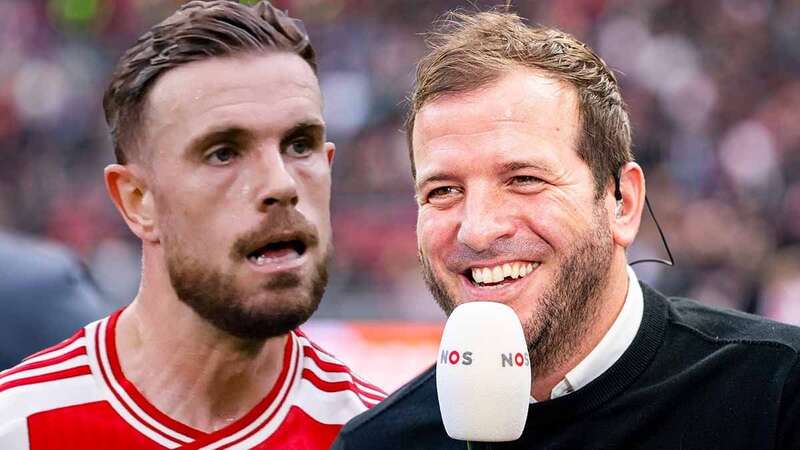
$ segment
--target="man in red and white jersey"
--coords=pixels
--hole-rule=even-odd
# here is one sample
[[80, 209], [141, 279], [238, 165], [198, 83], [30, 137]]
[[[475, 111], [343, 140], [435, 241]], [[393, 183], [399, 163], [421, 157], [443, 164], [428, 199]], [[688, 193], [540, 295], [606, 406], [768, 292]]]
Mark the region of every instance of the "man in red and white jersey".
[[346, 366], [314, 345], [297, 328], [316, 310], [327, 282], [327, 261], [331, 253], [330, 187], [334, 145], [326, 141], [314, 52], [302, 26], [264, 1], [252, 6], [222, 0], [189, 2], [146, 34], [122, 57], [103, 100], [117, 160], [104, 171], [108, 192], [128, 226], [142, 240], [143, 260], [142, 281], [137, 296], [127, 308], [87, 326], [65, 342], [34, 355], [13, 368], [0, 373], [0, 446], [3, 450], [118, 449], [327, 449], [344, 422], [380, 401], [386, 394], [352, 374]]
[[272, 387], [257, 399], [256, 404], [246, 414], [215, 430], [198, 428], [190, 422], [168, 415], [144, 394], [123, 371], [117, 342], [120, 312], [89, 325], [67, 341], [30, 357], [22, 364], [3, 373], [0, 379], [0, 443], [2, 449], [81, 449], [85, 450], [182, 448], [189, 449], [328, 449], [343, 424], [354, 415], [373, 406], [386, 396], [380, 389], [360, 379], [339, 361], [315, 345], [298, 330], [290, 332], [284, 344], [280, 371]]

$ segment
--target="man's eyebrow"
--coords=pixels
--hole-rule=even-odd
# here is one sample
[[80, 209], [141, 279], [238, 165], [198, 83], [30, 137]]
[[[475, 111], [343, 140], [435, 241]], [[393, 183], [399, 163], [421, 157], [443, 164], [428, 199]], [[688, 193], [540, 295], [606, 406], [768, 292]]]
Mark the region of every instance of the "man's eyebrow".
[[436, 172], [417, 181], [415, 188], [418, 190], [424, 185], [429, 183], [441, 181], [449, 181], [455, 179], [456, 177], [454, 174], [446, 172]]
[[523, 169], [534, 169], [547, 172], [551, 172], [551, 170], [548, 166], [541, 164], [533, 162], [527, 161], [510, 161], [501, 164], [500, 167], [504, 172], [511, 172]]
[[322, 139], [325, 134], [325, 126], [323, 122], [316, 120], [309, 120], [298, 123], [283, 133], [283, 136], [281, 140], [281, 144], [285, 144], [298, 137], [306, 136], [310, 136], [314, 138]]
[[189, 149], [204, 149], [214, 144], [221, 142], [242, 141], [250, 138], [252, 135], [249, 131], [243, 128], [234, 126], [222, 126], [212, 129], [193, 139], [187, 147]]
[[[248, 140], [253, 138], [255, 133], [245, 128], [233, 125], [221, 125], [206, 132], [191, 140], [186, 149], [204, 149], [214, 144], [221, 142], [239, 142]], [[295, 138], [302, 136], [310, 136], [321, 139], [324, 135], [325, 130], [325, 126], [323, 122], [316, 120], [308, 120], [296, 124], [283, 133], [281, 143], [283, 144]]]

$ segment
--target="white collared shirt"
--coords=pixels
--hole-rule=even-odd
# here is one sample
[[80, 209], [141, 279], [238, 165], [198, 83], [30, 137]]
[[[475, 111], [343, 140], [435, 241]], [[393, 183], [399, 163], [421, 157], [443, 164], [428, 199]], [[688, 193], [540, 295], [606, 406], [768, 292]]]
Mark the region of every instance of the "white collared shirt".
[[[598, 344], [578, 365], [568, 372], [563, 380], [555, 386], [551, 392], [550, 399], [554, 399], [570, 394], [585, 386], [602, 374], [615, 364], [632, 343], [639, 329], [643, 316], [644, 303], [642, 291], [636, 275], [631, 267], [627, 266], [628, 278], [629, 282], [625, 302], [617, 318]], [[531, 397], [531, 403], [536, 403], [535, 399]]]

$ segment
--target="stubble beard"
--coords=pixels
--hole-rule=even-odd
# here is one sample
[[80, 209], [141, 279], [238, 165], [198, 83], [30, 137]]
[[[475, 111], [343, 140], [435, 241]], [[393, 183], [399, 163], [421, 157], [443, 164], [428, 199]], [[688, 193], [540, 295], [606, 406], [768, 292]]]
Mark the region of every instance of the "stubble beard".
[[259, 285], [245, 289], [233, 274], [220, 271], [178, 249], [167, 252], [167, 266], [171, 283], [179, 299], [201, 317], [218, 329], [238, 338], [253, 341], [261, 341], [286, 334], [308, 320], [320, 304], [328, 279], [328, 265], [332, 252], [330, 245], [306, 278], [289, 272], [275, 274]]
[[[613, 243], [605, 207], [596, 204], [594, 214], [594, 227], [578, 240], [558, 262], [558, 270], [553, 280], [539, 299], [529, 299], [537, 303], [537, 307], [529, 317], [520, 318], [525, 336], [535, 376], [545, 375], [568, 360], [585, 336], [600, 313], [602, 305], [602, 295], [608, 282], [613, 250]], [[424, 279], [434, 299], [448, 316], [458, 304], [442, 282], [437, 279], [427, 258], [420, 252], [420, 258]]]

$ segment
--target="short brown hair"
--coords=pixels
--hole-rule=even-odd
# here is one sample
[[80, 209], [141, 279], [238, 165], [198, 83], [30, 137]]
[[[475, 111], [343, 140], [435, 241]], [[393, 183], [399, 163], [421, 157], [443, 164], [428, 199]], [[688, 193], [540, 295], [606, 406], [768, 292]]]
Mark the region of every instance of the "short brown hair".
[[473, 91], [490, 84], [515, 67], [523, 67], [541, 70], [558, 79], [567, 81], [577, 90], [582, 128], [576, 150], [579, 156], [592, 170], [598, 199], [610, 176], [614, 176], [625, 163], [633, 160], [629, 119], [614, 75], [599, 56], [586, 45], [568, 34], [551, 28], [527, 26], [517, 14], [507, 12], [489, 11], [475, 13], [453, 12], [446, 15], [428, 41], [431, 50], [418, 65], [415, 85], [410, 97], [410, 108], [406, 125], [413, 176], [417, 177], [414, 165], [412, 139], [415, 116], [426, 103], [448, 94]]
[[276, 9], [267, 0], [262, 0], [251, 6], [228, 0], [214, 0], [210, 1], [194, 0], [183, 5], [167, 19], [151, 28], [120, 59], [103, 99], [106, 120], [110, 129], [115, 155], [118, 163], [125, 164], [132, 155], [129, 150], [142, 124], [142, 115], [147, 94], [159, 77], [166, 72], [181, 65], [214, 57], [231, 56], [244, 53], [272, 50], [294, 53], [304, 59], [316, 73], [315, 53], [306, 32], [299, 21]]

